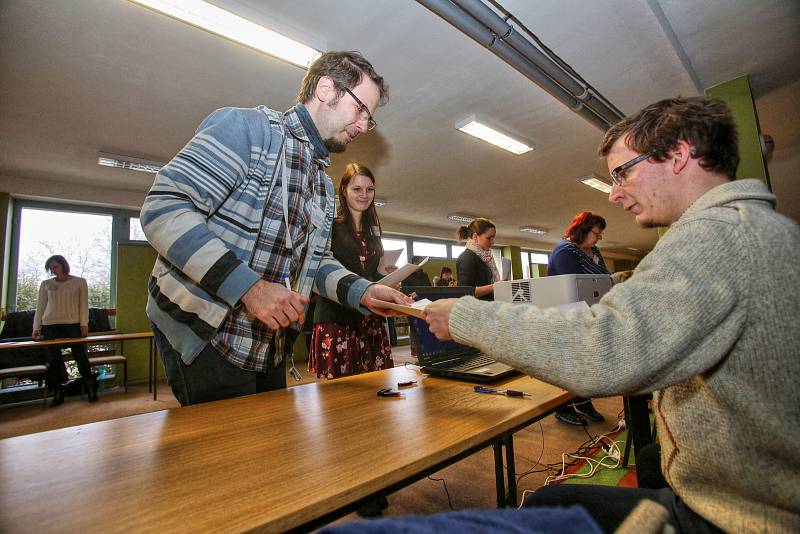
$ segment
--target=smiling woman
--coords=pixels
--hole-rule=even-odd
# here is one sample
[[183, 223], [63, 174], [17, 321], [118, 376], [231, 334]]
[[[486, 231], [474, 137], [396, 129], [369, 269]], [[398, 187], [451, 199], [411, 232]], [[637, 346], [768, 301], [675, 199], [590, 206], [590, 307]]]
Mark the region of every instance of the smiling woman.
[[[314, 323], [309, 360], [309, 370], [315, 372], [318, 378], [334, 378], [393, 367], [390, 343], [381, 317], [374, 315], [363, 315], [359, 311], [346, 308], [326, 298], [319, 297], [314, 313]], [[384, 273], [380, 222], [374, 205], [375, 191], [375, 177], [370, 169], [358, 163], [349, 163], [346, 168], [339, 187], [339, 210], [332, 232], [331, 250], [336, 258], [351, 271], [373, 281], [378, 280]]]

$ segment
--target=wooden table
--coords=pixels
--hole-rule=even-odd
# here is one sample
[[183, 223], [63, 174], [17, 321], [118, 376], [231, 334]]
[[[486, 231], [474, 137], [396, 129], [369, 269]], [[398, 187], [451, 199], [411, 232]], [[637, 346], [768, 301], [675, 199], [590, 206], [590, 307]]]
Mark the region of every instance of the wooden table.
[[[0, 343], [0, 350], [9, 349], [26, 349], [39, 348], [56, 345], [61, 345], [65, 346], [73, 344], [105, 343], [120, 342], [120, 352], [124, 354], [124, 343], [126, 340], [149, 339], [149, 354], [148, 358], [149, 368], [149, 373], [148, 380], [149, 390], [154, 392], [154, 401], [156, 397], [157, 367], [156, 353], [153, 340], [154, 335], [152, 331], [146, 332], [91, 335], [85, 337], [71, 338], [64, 338], [48, 340], [35, 340], [16, 342], [10, 342]], [[87, 357], [92, 356], [87, 353]]]
[[[529, 392], [532, 397], [518, 398], [474, 393], [470, 383], [421, 376], [414, 369], [398, 368], [216, 402], [0, 440], [0, 532], [69, 531], [131, 532], [144, 531], [242, 531], [256, 529], [272, 532], [311, 529], [356, 509], [374, 494], [394, 491], [488, 446], [494, 444], [498, 491], [503, 477], [501, 449], [506, 446], [510, 500], [516, 504], [512, 433], [547, 415], [572, 396], [568, 392], [526, 376], [505, 381], [502, 386]], [[418, 385], [404, 390], [404, 398], [378, 398], [377, 390], [411, 379], [420, 381]], [[497, 501], [505, 504], [505, 489]]]

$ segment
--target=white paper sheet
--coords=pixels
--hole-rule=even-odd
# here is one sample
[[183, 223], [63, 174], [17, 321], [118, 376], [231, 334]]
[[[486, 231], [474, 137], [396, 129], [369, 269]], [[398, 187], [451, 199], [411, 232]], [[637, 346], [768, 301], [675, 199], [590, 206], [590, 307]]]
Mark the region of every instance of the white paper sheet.
[[383, 254], [384, 262], [384, 266], [388, 267], [389, 266], [395, 266], [400, 256], [404, 249], [399, 249], [397, 250], [384, 250]]
[[393, 287], [398, 285], [415, 271], [423, 266], [428, 261], [427, 257], [418, 264], [406, 264], [391, 273], [380, 279], [377, 283]]

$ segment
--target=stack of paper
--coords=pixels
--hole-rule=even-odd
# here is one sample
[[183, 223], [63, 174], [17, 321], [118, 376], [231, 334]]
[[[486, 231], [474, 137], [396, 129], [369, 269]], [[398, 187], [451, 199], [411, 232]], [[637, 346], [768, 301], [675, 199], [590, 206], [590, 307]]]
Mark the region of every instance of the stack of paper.
[[394, 310], [404, 314], [424, 319], [424, 309], [432, 302], [428, 299], [422, 299], [413, 303], [413, 304], [409, 306], [381, 300], [373, 299], [376, 305], [380, 307]]

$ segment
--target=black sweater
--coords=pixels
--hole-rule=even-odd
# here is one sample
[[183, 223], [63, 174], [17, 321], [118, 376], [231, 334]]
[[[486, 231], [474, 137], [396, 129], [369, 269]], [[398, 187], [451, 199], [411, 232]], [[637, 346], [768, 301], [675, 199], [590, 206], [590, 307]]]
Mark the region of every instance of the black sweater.
[[[366, 244], [370, 247], [371, 257], [363, 269], [359, 257], [359, 248], [352, 232], [347, 224], [334, 222], [331, 238], [331, 249], [335, 258], [348, 270], [371, 281], [376, 281], [382, 277], [377, 270], [382, 253], [381, 248], [370, 246], [369, 240]], [[359, 311], [341, 305], [331, 300], [319, 296], [314, 312], [314, 323], [332, 323], [353, 326], [358, 322], [363, 315]], [[341, 301], [345, 300], [344, 295], [337, 296]]]
[[[457, 277], [459, 286], [467, 286], [478, 287], [492, 284], [493, 283], [491, 270], [481, 258], [471, 250], [468, 249], [461, 253], [457, 260]], [[483, 300], [493, 300], [493, 294], [491, 293], [479, 298]]]

